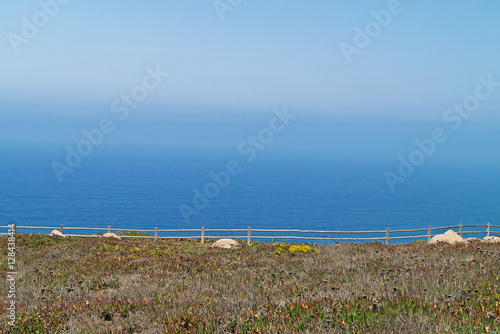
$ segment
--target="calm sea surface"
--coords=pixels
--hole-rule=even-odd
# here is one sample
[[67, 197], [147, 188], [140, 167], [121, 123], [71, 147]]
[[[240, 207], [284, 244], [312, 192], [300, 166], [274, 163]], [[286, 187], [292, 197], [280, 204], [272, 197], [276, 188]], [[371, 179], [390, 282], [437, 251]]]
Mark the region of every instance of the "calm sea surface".
[[[97, 149], [90, 155], [71, 173], [63, 174], [64, 182], [59, 182], [51, 166], [53, 160], [64, 161], [64, 146], [58, 145], [52, 147], [3, 149], [1, 154], [0, 179], [0, 216], [1, 226], [11, 222], [28, 226], [108, 227], [139, 229], [200, 228], [254, 228], [336, 230], [371, 230], [415, 228], [463, 224], [500, 224], [500, 179], [496, 168], [485, 166], [457, 166], [427, 162], [392, 193], [383, 176], [385, 169], [397, 167], [397, 160], [383, 162], [338, 160], [263, 153], [250, 163], [232, 150], [201, 150], [197, 152], [177, 149]], [[202, 191], [207, 183], [213, 182], [209, 173], [223, 171], [230, 160], [237, 160], [241, 169], [219, 193], [194, 214], [185, 220], [178, 205], [194, 206], [195, 189]]]

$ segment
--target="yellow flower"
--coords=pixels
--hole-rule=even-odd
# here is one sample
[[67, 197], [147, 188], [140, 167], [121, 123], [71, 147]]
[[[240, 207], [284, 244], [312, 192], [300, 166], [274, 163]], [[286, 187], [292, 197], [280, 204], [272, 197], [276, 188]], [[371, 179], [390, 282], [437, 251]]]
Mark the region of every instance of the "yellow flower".
[[311, 251], [311, 250], [310, 246], [304, 245], [299, 246], [295, 245], [291, 246], [290, 245], [289, 252], [293, 254], [297, 252], [307, 253]]

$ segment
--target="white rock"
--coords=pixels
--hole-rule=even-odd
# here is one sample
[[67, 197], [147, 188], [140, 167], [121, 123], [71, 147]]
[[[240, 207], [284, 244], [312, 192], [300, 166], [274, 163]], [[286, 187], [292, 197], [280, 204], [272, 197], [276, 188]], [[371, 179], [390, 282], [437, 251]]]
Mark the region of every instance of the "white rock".
[[109, 238], [113, 238], [121, 240], [122, 238], [117, 235], [114, 233], [106, 233], [102, 235], [102, 237]]
[[457, 233], [450, 229], [451, 230], [449, 230], [443, 234], [439, 234], [434, 236], [429, 242], [431, 244], [435, 244], [439, 242], [444, 242], [450, 244], [460, 243], [467, 242], [467, 240], [459, 236]]
[[212, 246], [213, 248], [230, 249], [236, 249], [241, 247], [241, 245], [236, 241], [232, 239], [218, 239]]
[[488, 237], [486, 237], [482, 239], [483, 242], [492, 243], [500, 243], [500, 237], [492, 236]]
[[479, 241], [480, 239], [473, 237], [468, 237], [470, 238], [465, 239], [470, 242], [473, 241]]
[[65, 238], [66, 236], [58, 230], [55, 230], [51, 231], [50, 235], [53, 236], [60, 236]]

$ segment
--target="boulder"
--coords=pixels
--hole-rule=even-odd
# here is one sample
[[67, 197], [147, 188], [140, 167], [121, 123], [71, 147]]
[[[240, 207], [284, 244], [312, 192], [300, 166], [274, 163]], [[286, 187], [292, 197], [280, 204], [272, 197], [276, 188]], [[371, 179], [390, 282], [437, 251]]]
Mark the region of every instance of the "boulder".
[[109, 238], [114, 238], [119, 240], [123, 239], [114, 233], [106, 233], [102, 235], [102, 237]]
[[460, 243], [467, 242], [464, 238], [460, 237], [457, 233], [452, 230], [449, 230], [443, 234], [439, 234], [434, 236], [429, 242], [431, 244], [435, 244], [439, 242], [444, 242], [450, 244]]
[[52, 231], [51, 231], [50, 235], [53, 236], [58, 236], [63, 237], [65, 238], [66, 236], [58, 230], [54, 230]]
[[481, 240], [479, 239], [474, 237], [470, 237], [466, 239], [468, 242], [476, 242]]
[[218, 239], [212, 246], [212, 248], [229, 249], [237, 249], [241, 247], [241, 246], [236, 240], [230, 239]]
[[483, 242], [490, 243], [500, 243], [500, 237], [494, 236], [489, 236], [491, 237], [486, 237], [482, 239]]

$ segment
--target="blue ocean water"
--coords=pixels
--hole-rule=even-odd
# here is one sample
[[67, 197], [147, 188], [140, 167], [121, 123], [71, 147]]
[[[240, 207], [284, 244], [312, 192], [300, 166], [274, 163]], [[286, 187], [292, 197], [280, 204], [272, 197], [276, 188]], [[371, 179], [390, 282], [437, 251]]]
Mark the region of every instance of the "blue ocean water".
[[[427, 162], [392, 193], [383, 175], [386, 169], [396, 167], [396, 160], [382, 161], [323, 158], [287, 153], [279, 154], [263, 153], [250, 163], [233, 150], [153, 148], [98, 148], [70, 173], [64, 174], [63, 183], [59, 181], [51, 165], [53, 160], [64, 161], [64, 145], [34, 147], [27, 145], [3, 149], [1, 154], [0, 181], [2, 188], [0, 195], [0, 226], [12, 222], [25, 226], [106, 227], [133, 229], [155, 229], [225, 228], [305, 229], [324, 230], [373, 230], [423, 228], [460, 224], [500, 224], [500, 180], [497, 167], [470, 164], [463, 165]], [[196, 189], [202, 190], [207, 183], [213, 182], [209, 173], [223, 171], [230, 160], [237, 160], [242, 172], [230, 178], [230, 182], [203, 208], [185, 220], [178, 205], [188, 205], [192, 207]]]

